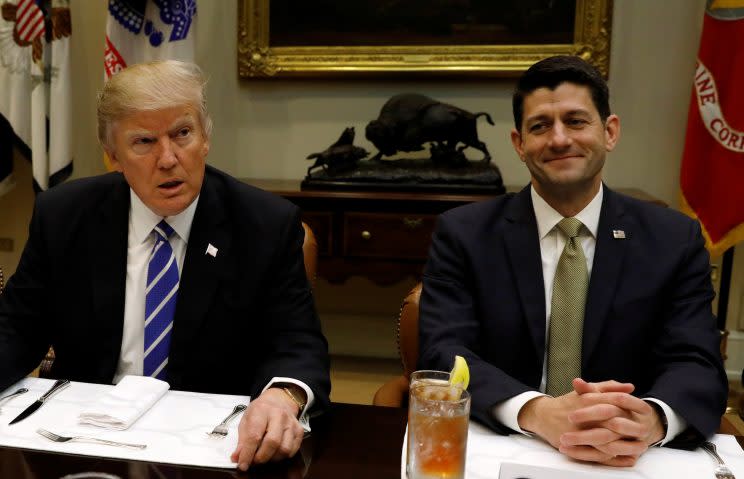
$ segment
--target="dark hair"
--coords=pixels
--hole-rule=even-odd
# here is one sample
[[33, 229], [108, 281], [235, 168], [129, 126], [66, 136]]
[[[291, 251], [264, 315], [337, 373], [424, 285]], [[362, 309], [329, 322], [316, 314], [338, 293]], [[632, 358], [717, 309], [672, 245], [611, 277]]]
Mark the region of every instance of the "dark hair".
[[552, 56], [533, 64], [519, 79], [512, 98], [513, 114], [517, 131], [521, 131], [523, 116], [523, 110], [524, 98], [535, 90], [545, 87], [553, 90], [561, 84], [567, 82], [588, 87], [594, 104], [597, 109], [602, 120], [604, 122], [610, 114], [609, 99], [609, 89], [603, 77], [597, 69], [578, 56]]

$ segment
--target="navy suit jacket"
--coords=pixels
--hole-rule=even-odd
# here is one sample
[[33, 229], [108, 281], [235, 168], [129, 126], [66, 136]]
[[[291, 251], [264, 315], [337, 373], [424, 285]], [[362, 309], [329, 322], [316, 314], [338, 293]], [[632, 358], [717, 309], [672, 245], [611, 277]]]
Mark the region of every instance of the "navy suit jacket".
[[[621, 195], [605, 187], [586, 306], [582, 345], [582, 378], [588, 381], [614, 380], [634, 383], [637, 397], [657, 397], [688, 421], [691, 435], [707, 437], [716, 431], [726, 404], [727, 384], [720, 354], [718, 333], [711, 309], [712, 291], [709, 260], [698, 223], [672, 210]], [[465, 356], [471, 370], [472, 416], [503, 434], [511, 431], [492, 417], [492, 406], [526, 391], [538, 390], [541, 378], [546, 338], [545, 296], [537, 225], [528, 186], [520, 192], [457, 208], [440, 216], [424, 274], [420, 310], [420, 369], [450, 370], [455, 355]], [[612, 230], [623, 230], [625, 238], [616, 238]]]
[[[172, 336], [167, 379], [173, 389], [257, 396], [273, 376], [293, 377], [304, 382], [313, 390], [318, 408], [327, 406], [330, 387], [327, 343], [322, 334], [304, 267], [302, 248], [304, 235], [297, 208], [286, 200], [244, 184], [207, 165], [182, 268]], [[121, 174], [113, 173], [66, 183], [41, 194], [36, 201], [28, 240], [17, 269], [0, 298], [0, 391], [36, 368], [50, 344], [56, 349], [53, 376], [94, 383], [112, 383], [119, 358], [123, 328], [130, 188]], [[215, 257], [205, 254], [209, 243], [219, 250]]]

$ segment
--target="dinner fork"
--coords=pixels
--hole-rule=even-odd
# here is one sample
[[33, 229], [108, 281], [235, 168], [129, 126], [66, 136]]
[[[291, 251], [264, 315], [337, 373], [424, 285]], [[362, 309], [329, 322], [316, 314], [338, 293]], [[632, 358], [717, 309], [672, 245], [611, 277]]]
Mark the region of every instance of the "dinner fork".
[[717, 461], [718, 464], [714, 472], [716, 479], [735, 479], [734, 475], [730, 468], [726, 465], [720, 456], [718, 455], [715, 444], [709, 441], [705, 441], [701, 444], [701, 448]]
[[235, 406], [232, 412], [218, 425], [210, 432], [206, 434], [213, 436], [226, 436], [228, 432], [227, 426], [230, 421], [241, 412], [245, 410], [247, 406], [243, 404], [240, 404]]
[[14, 392], [3, 397], [0, 397], [0, 403], [1, 403], [14, 397], [25, 393], [28, 392], [28, 388], [20, 388]]
[[62, 436], [44, 429], [39, 429], [35, 432], [55, 442], [65, 442], [74, 441], [94, 443], [115, 446], [125, 447], [137, 449], [145, 449], [148, 445], [140, 444], [136, 444], [107, 440], [98, 438], [79, 436]]

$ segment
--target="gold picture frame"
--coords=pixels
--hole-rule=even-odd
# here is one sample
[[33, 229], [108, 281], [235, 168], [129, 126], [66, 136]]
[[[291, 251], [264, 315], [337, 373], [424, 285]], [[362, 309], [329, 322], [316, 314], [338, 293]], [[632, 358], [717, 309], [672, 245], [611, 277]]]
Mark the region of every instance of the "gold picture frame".
[[563, 54], [578, 55], [596, 66], [604, 75], [608, 75], [613, 0], [576, 0], [575, 18], [573, 28], [573, 42], [557, 44], [463, 45], [324, 46], [272, 46], [269, 17], [270, 0], [238, 0], [238, 70], [241, 78], [260, 78], [367, 75], [403, 75], [420, 74], [433, 75], [503, 77], [516, 76], [537, 61], [549, 56]]

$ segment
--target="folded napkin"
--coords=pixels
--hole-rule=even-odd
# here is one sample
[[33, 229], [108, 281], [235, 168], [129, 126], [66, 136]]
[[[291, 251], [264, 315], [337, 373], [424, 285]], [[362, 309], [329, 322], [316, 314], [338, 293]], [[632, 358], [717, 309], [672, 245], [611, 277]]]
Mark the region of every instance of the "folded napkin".
[[125, 376], [116, 386], [97, 398], [81, 412], [78, 418], [80, 424], [88, 424], [115, 430], [124, 430], [130, 427], [133, 423], [156, 403], [169, 389], [169, 383], [151, 377], [135, 376]]

